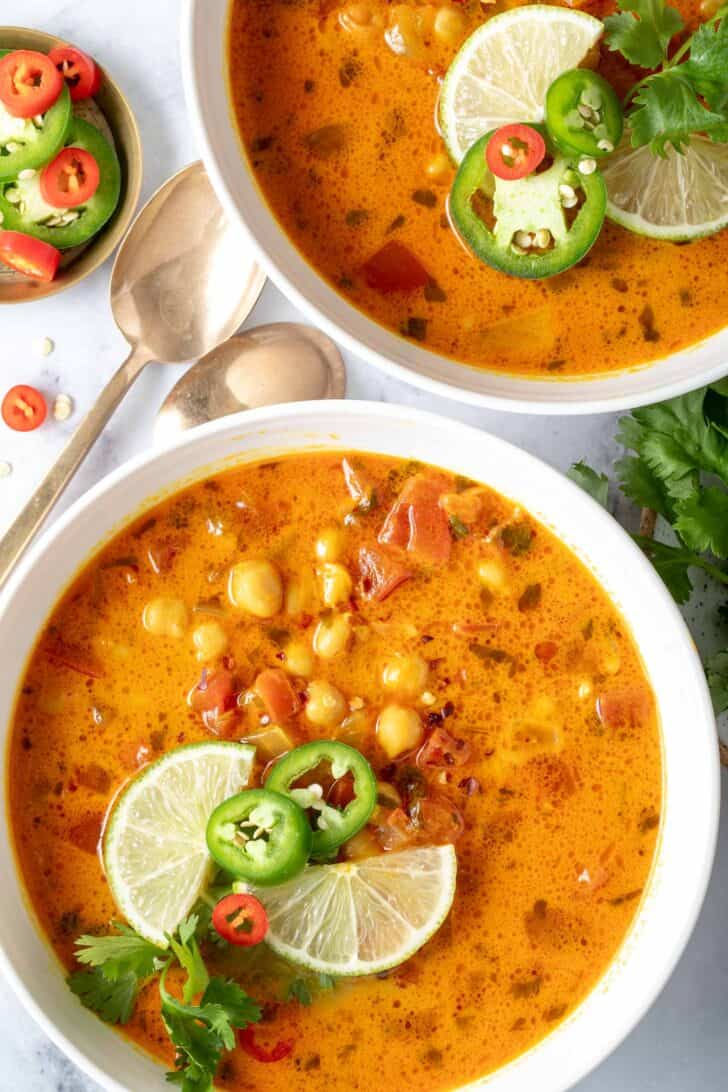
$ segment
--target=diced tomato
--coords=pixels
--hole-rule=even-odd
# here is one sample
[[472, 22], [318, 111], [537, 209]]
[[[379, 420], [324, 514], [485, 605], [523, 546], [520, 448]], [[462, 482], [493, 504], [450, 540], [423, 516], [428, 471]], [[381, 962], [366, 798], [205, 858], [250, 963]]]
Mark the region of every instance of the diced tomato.
[[165, 536], [150, 546], [147, 552], [149, 563], [155, 573], [160, 574], [171, 570], [176, 557], [187, 542], [182, 536]]
[[360, 578], [360, 590], [364, 599], [380, 602], [384, 600], [402, 584], [412, 577], [412, 572], [399, 562], [373, 549], [362, 547], [359, 552], [358, 559]]
[[342, 463], [342, 469], [348, 490], [352, 498], [361, 510], [367, 510], [373, 506], [375, 497], [374, 484], [364, 470], [359, 467], [354, 467], [348, 458], [343, 458]]
[[445, 728], [438, 727], [432, 733], [420, 749], [417, 756], [417, 765], [422, 766], [459, 766], [467, 763], [471, 755], [471, 747], [467, 741], [453, 737]]
[[430, 281], [430, 276], [417, 257], [404, 244], [392, 239], [373, 255], [362, 265], [361, 271], [367, 286], [382, 294], [387, 294], [398, 291], [410, 292], [422, 287]]
[[21, 432], [29, 432], [35, 430], [45, 421], [47, 414], [47, 405], [42, 394], [34, 388], [26, 385], [17, 385], [9, 390], [2, 401], [2, 419], [9, 428]]
[[44, 54], [33, 50], [16, 50], [8, 53], [0, 60], [0, 100], [11, 115], [22, 118], [30, 118], [45, 113], [58, 99], [63, 89], [63, 79], [50, 58]]
[[263, 1063], [272, 1063], [282, 1060], [291, 1054], [294, 1048], [294, 1041], [279, 1041], [270, 1049], [264, 1048], [258, 1044], [253, 1027], [249, 1026], [237, 1032], [240, 1045], [247, 1054], [256, 1061]]
[[76, 47], [65, 44], [56, 47], [50, 51], [48, 56], [68, 86], [72, 101], [76, 102], [96, 95], [101, 85], [101, 71], [92, 58]]
[[50, 244], [24, 233], [9, 230], [0, 232], [0, 261], [14, 270], [43, 283], [49, 283], [53, 281], [57, 273], [61, 258], [60, 251]]
[[283, 724], [292, 718], [301, 708], [301, 702], [288, 677], [281, 668], [265, 669], [256, 678], [253, 688], [263, 702], [272, 721], [276, 724]]
[[104, 817], [102, 813], [95, 813], [88, 816], [70, 828], [69, 839], [75, 847], [90, 854], [94, 854], [97, 852], [102, 833]]
[[265, 909], [258, 899], [251, 895], [242, 893], [227, 895], [215, 905], [212, 915], [212, 925], [220, 936], [230, 944], [243, 947], [253, 947], [263, 940], [268, 930], [268, 919]]
[[43, 654], [50, 660], [55, 663], [91, 678], [102, 678], [105, 672], [92, 654], [79, 646], [67, 643], [58, 636], [53, 636], [42, 648]]
[[97, 162], [93, 155], [84, 149], [75, 147], [65, 147], [43, 169], [40, 176], [40, 188], [43, 199], [49, 204], [57, 208], [72, 208], [87, 202], [93, 197], [100, 183], [100, 170]]
[[417, 803], [412, 810], [412, 820], [418, 832], [419, 838], [429, 844], [448, 844], [453, 843], [460, 837], [464, 830], [464, 821], [458, 808], [445, 799], [425, 798]]
[[418, 555], [425, 561], [432, 563], [445, 563], [449, 560], [452, 542], [447, 514], [439, 505], [440, 496], [445, 492], [449, 484], [443, 476], [418, 474], [406, 481], [397, 500], [387, 516], [379, 535], [379, 543], [398, 546]]
[[652, 700], [646, 688], [638, 686], [612, 690], [600, 695], [597, 700], [597, 714], [604, 727], [611, 730], [621, 730], [638, 728], [646, 725], [652, 710]]
[[232, 672], [224, 668], [213, 672], [203, 671], [201, 680], [191, 692], [188, 699], [189, 704], [193, 711], [204, 715], [213, 713], [220, 714], [233, 708], [236, 703], [236, 695], [234, 679]]
[[347, 774], [333, 782], [326, 798], [328, 804], [340, 809], [345, 808], [355, 797], [354, 781], [352, 774]]

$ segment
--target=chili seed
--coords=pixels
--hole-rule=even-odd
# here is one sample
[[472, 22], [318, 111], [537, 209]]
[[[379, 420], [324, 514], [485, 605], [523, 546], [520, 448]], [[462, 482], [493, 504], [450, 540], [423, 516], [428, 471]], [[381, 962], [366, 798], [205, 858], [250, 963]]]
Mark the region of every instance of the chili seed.
[[581, 159], [580, 160], [578, 166], [579, 173], [583, 175], [591, 175], [597, 170], [597, 163], [595, 159], [586, 157]]

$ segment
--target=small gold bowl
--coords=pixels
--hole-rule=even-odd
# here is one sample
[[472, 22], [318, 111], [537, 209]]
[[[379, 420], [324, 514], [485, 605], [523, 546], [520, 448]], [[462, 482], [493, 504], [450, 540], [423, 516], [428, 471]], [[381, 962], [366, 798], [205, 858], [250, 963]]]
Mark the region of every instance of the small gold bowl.
[[[0, 305], [33, 301], [54, 295], [79, 282], [99, 267], [113, 252], [126, 232], [133, 218], [140, 195], [143, 170], [143, 160], [141, 142], [137, 124], [130, 106], [122, 92], [104, 69], [101, 88], [95, 98], [107, 121], [113, 135], [122, 175], [122, 184], [120, 201], [112, 217], [96, 236], [77, 252], [68, 252], [62, 261], [57, 277], [51, 283], [42, 283], [20, 275], [12, 277], [0, 276]], [[32, 29], [0, 26], [0, 49], [31, 49], [46, 53], [66, 40]]]

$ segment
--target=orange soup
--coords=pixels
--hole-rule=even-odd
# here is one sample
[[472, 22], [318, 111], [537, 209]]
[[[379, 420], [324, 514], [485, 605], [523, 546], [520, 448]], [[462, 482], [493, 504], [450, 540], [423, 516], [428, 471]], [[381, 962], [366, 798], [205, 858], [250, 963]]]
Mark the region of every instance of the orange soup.
[[[376, 0], [232, 0], [229, 59], [234, 110], [251, 171], [276, 219], [312, 267], [355, 306], [388, 328], [432, 350], [477, 367], [538, 377], [594, 376], [655, 361], [695, 343], [724, 327], [728, 282], [728, 231], [683, 245], [645, 237], [606, 222], [593, 248], [578, 265], [549, 279], [523, 280], [482, 264], [463, 247], [447, 215], [447, 198], [456, 173], [436, 128], [435, 115], [443, 78], [463, 41], [490, 16], [518, 5], [511, 0], [417, 3], [394, 3]], [[373, 282], [368, 264], [390, 244], [385, 257], [412, 265], [409, 291]], [[622, 94], [637, 77], [602, 46], [598, 67]], [[602, 18], [614, 8], [608, 1], [590, 0], [572, 6]], [[676, 0], [689, 27], [700, 17], [697, 2]]]
[[[257, 748], [251, 784], [259, 785], [307, 739], [345, 742], [367, 760], [378, 782], [369, 821], [319, 867], [388, 860], [417, 848], [455, 846], [457, 876], [452, 909], [427, 944], [379, 974], [345, 979], [296, 967], [264, 943], [251, 948], [226, 944], [200, 920], [199, 945], [210, 974], [232, 979], [262, 1006], [260, 1025], [222, 1058], [216, 1084], [225, 1089], [365, 1089], [374, 1071], [383, 1085], [449, 1090], [487, 1074], [534, 1045], [579, 1005], [614, 959], [635, 915], [650, 872], [661, 813], [661, 753], [654, 699], [636, 646], [619, 613], [587, 569], [543, 525], [486, 486], [416, 463], [369, 455], [317, 453], [246, 465], [197, 483], [146, 512], [95, 555], [52, 612], [22, 679], [8, 754], [10, 817], [19, 868], [41, 927], [80, 995], [92, 997], [94, 973], [76, 962], [78, 935], [104, 935], [120, 917], [98, 849], [124, 786], [137, 784], [160, 758], [198, 741], [249, 741]], [[160, 992], [150, 965], [120, 1008], [101, 1012], [172, 1069], [176, 1056], [160, 1016]], [[335, 781], [326, 800], [350, 799], [352, 789]], [[166, 989], [178, 991], [180, 971], [173, 971]], [[180, 816], [195, 802], [175, 799]]]

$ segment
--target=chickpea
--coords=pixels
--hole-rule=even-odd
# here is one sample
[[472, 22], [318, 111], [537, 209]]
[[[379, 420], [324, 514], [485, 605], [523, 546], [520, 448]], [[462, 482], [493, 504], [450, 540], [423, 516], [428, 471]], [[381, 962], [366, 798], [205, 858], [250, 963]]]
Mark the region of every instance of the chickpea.
[[227, 634], [218, 621], [201, 622], [192, 633], [192, 640], [195, 647], [197, 660], [206, 664], [224, 655], [229, 645]]
[[458, 46], [465, 35], [466, 25], [466, 19], [462, 12], [450, 6], [443, 6], [438, 9], [434, 21], [434, 33], [436, 38], [444, 44], [452, 46]]
[[358, 2], [349, 4], [339, 13], [339, 22], [343, 28], [348, 31], [356, 31], [365, 29], [371, 26], [373, 18], [373, 12], [368, 4]]
[[428, 680], [429, 668], [427, 662], [418, 654], [405, 655], [397, 654], [385, 663], [382, 674], [382, 682], [386, 689], [408, 698], [415, 698], [422, 694], [426, 688]]
[[347, 703], [342, 693], [330, 683], [322, 680], [314, 680], [308, 685], [305, 713], [308, 720], [316, 726], [328, 728], [333, 727], [341, 723], [348, 711]]
[[315, 653], [325, 659], [332, 659], [346, 650], [352, 635], [349, 613], [340, 613], [328, 618], [321, 619], [316, 628], [313, 639], [313, 648]]
[[145, 605], [142, 617], [144, 628], [152, 635], [179, 639], [183, 637], [188, 627], [189, 615], [186, 604], [182, 600], [178, 599], [160, 597], [151, 600]]
[[313, 674], [315, 663], [313, 654], [308, 644], [303, 640], [296, 639], [288, 643], [285, 648], [285, 659], [282, 666], [289, 674], [305, 678], [309, 678]]
[[337, 562], [340, 558], [343, 552], [344, 546], [344, 534], [341, 528], [333, 526], [325, 529], [319, 534], [315, 544], [315, 550], [316, 558], [322, 562]]
[[317, 573], [322, 585], [322, 596], [324, 603], [328, 606], [333, 607], [350, 600], [353, 589], [353, 581], [348, 571], [343, 565], [336, 563], [326, 563], [318, 568]]
[[313, 574], [307, 569], [297, 575], [293, 576], [287, 581], [285, 593], [285, 612], [293, 617], [299, 617], [303, 614], [312, 612], [314, 607], [314, 581]]
[[444, 152], [438, 152], [430, 161], [425, 168], [425, 173], [431, 182], [444, 184], [452, 179], [453, 166], [449, 159]]
[[497, 594], [502, 594], [508, 590], [508, 577], [504, 564], [499, 560], [495, 558], [489, 558], [480, 560], [478, 567], [478, 576], [481, 584], [490, 591]]
[[421, 744], [424, 736], [424, 729], [420, 718], [414, 710], [403, 706], [392, 704], [383, 708], [377, 721], [376, 729], [377, 739], [388, 757], [392, 759], [417, 747]]
[[260, 618], [270, 618], [280, 611], [283, 604], [283, 586], [280, 574], [273, 563], [264, 559], [253, 559], [240, 562], [232, 566], [230, 570], [228, 586], [228, 596], [233, 606]]

